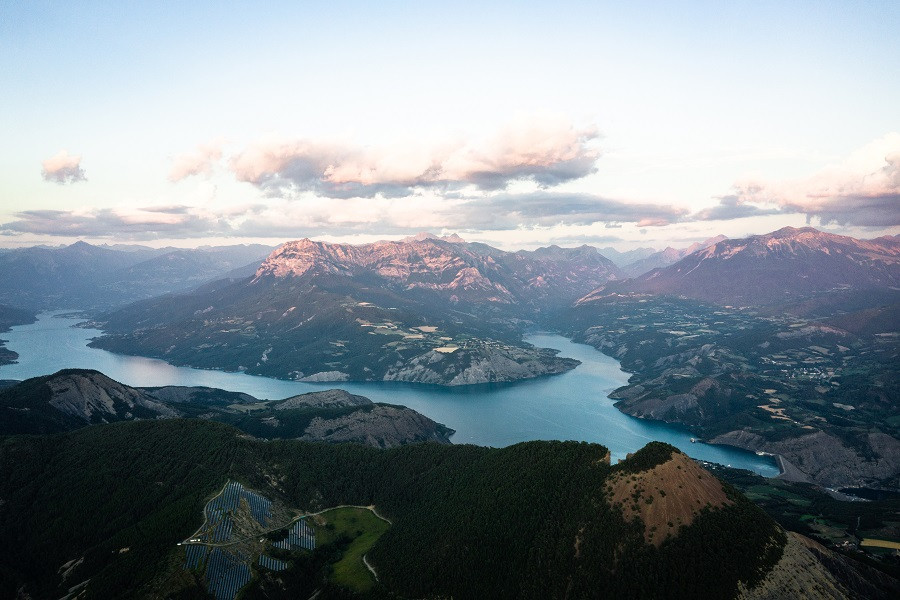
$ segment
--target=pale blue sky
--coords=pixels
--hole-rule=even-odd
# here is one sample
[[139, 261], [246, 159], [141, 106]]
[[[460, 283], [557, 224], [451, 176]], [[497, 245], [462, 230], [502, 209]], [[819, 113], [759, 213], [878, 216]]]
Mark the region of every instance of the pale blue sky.
[[[900, 138], [900, 4], [893, 2], [583, 2], [452, 3], [402, 2], [316, 3], [164, 2], [0, 2], [0, 245], [131, 239], [188, 245], [209, 241], [312, 236], [353, 240], [398, 236], [417, 229], [462, 230], [465, 237], [514, 246], [607, 239], [619, 246], [685, 241], [722, 232], [732, 236], [811, 222], [834, 231], [865, 237], [900, 232], [900, 157]], [[421, 157], [441, 168], [424, 178], [412, 165]], [[327, 167], [345, 174], [336, 192], [334, 172], [306, 172]], [[177, 178], [178, 167], [189, 163], [197, 174]]]

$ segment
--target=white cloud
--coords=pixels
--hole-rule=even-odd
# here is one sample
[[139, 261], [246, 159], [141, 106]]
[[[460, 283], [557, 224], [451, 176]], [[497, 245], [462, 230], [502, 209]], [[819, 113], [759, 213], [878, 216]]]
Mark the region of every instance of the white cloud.
[[516, 181], [531, 180], [542, 186], [550, 186], [584, 177], [594, 172], [599, 152], [593, 145], [599, 134], [594, 127], [576, 127], [565, 118], [544, 114], [521, 114], [490, 136], [470, 142], [447, 142], [426, 146], [419, 144], [398, 144], [382, 147], [369, 147], [346, 141], [304, 140], [267, 140], [251, 145], [230, 159], [231, 169], [238, 180], [251, 183], [274, 195], [287, 195], [291, 192], [312, 191], [322, 196], [338, 198], [386, 196], [395, 197], [409, 195], [414, 188], [455, 189], [472, 186], [482, 190], [499, 190]]
[[42, 176], [45, 181], [53, 182], [59, 184], [68, 184], [86, 180], [85, 172], [81, 167], [81, 156], [77, 156], [69, 155], [66, 150], [63, 150], [52, 157], [42, 161]]
[[176, 182], [191, 176], [200, 175], [209, 176], [212, 172], [213, 165], [222, 158], [224, 141], [220, 139], [201, 145], [193, 152], [179, 155], [174, 158], [172, 167], [169, 176], [170, 181]]
[[784, 212], [806, 214], [808, 219], [816, 217], [824, 224], [835, 223], [842, 225], [877, 226], [900, 226], [900, 133], [890, 133], [857, 150], [841, 163], [825, 169], [807, 178], [785, 181], [766, 181], [758, 178], [745, 180], [737, 183], [732, 194], [726, 197], [730, 207], [775, 207]]

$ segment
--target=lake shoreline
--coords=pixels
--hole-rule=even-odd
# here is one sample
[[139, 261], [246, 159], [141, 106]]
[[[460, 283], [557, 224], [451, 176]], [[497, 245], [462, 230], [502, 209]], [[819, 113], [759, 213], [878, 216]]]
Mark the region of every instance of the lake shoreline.
[[564, 373], [509, 382], [454, 386], [401, 382], [348, 382], [306, 383], [214, 369], [192, 369], [174, 366], [160, 359], [116, 354], [88, 347], [89, 339], [101, 334], [100, 330], [73, 326], [86, 320], [72, 318], [73, 310], [42, 313], [37, 323], [9, 332], [13, 348], [21, 350], [21, 364], [0, 367], [0, 379], [21, 379], [53, 373], [63, 368], [92, 368], [133, 387], [152, 387], [166, 385], [203, 386], [247, 393], [261, 399], [275, 400], [306, 392], [337, 387], [369, 398], [374, 402], [407, 406], [454, 430], [453, 443], [500, 447], [531, 440], [571, 440], [598, 443], [608, 448], [616, 461], [653, 440], [669, 442], [696, 459], [751, 470], [770, 478], [780, 473], [773, 459], [740, 449], [690, 443], [690, 438], [697, 436], [682, 426], [637, 419], [619, 411], [607, 394], [627, 383], [630, 374], [621, 369], [619, 362], [589, 346], [550, 332], [528, 332], [524, 339], [535, 346], [555, 349], [563, 356], [582, 361], [582, 365]]

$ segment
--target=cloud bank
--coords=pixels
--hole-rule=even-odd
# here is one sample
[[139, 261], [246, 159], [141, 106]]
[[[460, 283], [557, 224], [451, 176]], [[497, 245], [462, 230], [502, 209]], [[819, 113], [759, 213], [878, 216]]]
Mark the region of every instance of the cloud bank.
[[16, 235], [26, 233], [44, 235], [73, 237], [78, 236], [115, 239], [148, 240], [163, 238], [192, 238], [209, 237], [228, 233], [230, 228], [224, 219], [187, 206], [171, 206], [167, 207], [153, 207], [110, 209], [95, 209], [79, 211], [34, 210], [17, 213], [15, 221], [0, 225], [0, 235]]
[[[38, 235], [140, 240], [215, 237], [290, 238], [327, 235], [406, 235], [423, 230], [503, 232], [595, 227], [634, 231], [671, 225], [747, 219], [747, 226], [782, 218], [817, 220], [823, 225], [890, 228], [900, 226], [900, 134], [890, 134], [865, 146], [840, 163], [803, 179], [781, 181], [756, 178], [737, 182], [729, 193], [717, 197], [717, 205], [694, 212], [686, 207], [667, 203], [634, 202], [587, 192], [569, 192], [561, 185], [595, 173], [599, 156], [596, 129], [576, 127], [565, 119], [532, 116], [519, 119], [478, 140], [427, 146], [412, 144], [375, 148], [345, 141], [301, 140], [263, 141], [227, 155], [220, 139], [174, 158], [169, 178], [173, 181], [216, 173], [254, 186], [260, 192], [244, 204], [220, 204], [213, 195], [198, 206], [177, 205], [67, 210], [33, 210], [16, 213], [11, 221], [0, 225], [0, 235]], [[85, 179], [79, 157], [62, 152], [44, 162], [44, 179], [65, 184]]]
[[701, 220], [738, 218], [768, 214], [785, 213], [805, 214], [808, 221], [817, 217], [823, 225], [834, 223], [845, 226], [891, 227], [900, 225], [900, 133], [891, 133], [868, 144], [855, 152], [840, 164], [825, 169], [807, 178], [789, 181], [769, 181], [750, 179], [736, 183], [731, 194], [721, 197], [719, 206], [699, 212], [695, 217]]
[[62, 185], [69, 184], [86, 180], [85, 172], [81, 167], [81, 156], [70, 156], [66, 150], [62, 150], [54, 156], [42, 161], [42, 176], [45, 181], [56, 183]]
[[286, 196], [300, 192], [310, 192], [330, 198], [375, 197], [399, 197], [411, 194], [415, 189], [454, 190], [471, 186], [484, 191], [502, 190], [515, 181], [533, 181], [543, 188], [582, 178], [595, 172], [599, 152], [593, 145], [600, 135], [594, 127], [579, 128], [562, 118], [545, 115], [522, 115], [486, 138], [465, 143], [445, 143], [432, 146], [402, 145], [375, 148], [342, 141], [300, 140], [259, 142], [246, 148], [231, 158], [230, 169], [237, 180], [253, 184], [271, 196]]
[[517, 228], [521, 226], [588, 225], [600, 222], [608, 224], [632, 223], [639, 227], [667, 225], [682, 220], [689, 211], [685, 208], [662, 204], [630, 203], [590, 194], [570, 194], [548, 191], [537, 191], [525, 194], [509, 194], [503, 193], [469, 200], [453, 208], [455, 222], [449, 228], [471, 227], [496, 230]]

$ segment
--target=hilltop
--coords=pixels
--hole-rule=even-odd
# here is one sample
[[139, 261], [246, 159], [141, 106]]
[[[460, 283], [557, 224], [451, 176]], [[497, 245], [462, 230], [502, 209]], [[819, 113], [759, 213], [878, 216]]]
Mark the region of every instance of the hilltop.
[[69, 431], [96, 424], [151, 419], [195, 418], [229, 423], [254, 436], [266, 439], [300, 439], [324, 442], [355, 442], [382, 448], [423, 441], [448, 443], [452, 430], [409, 408], [373, 402], [367, 398], [338, 390], [316, 391], [280, 400], [264, 401], [249, 395], [212, 388], [172, 386], [153, 388], [135, 388], [120, 383], [95, 370], [66, 369], [52, 375], [33, 378], [0, 390], [0, 434], [43, 434]]

